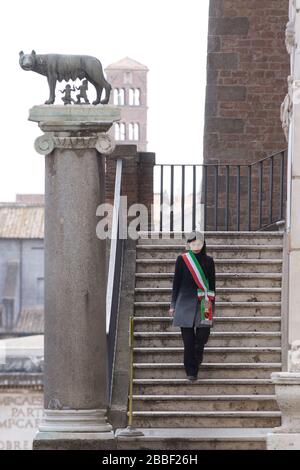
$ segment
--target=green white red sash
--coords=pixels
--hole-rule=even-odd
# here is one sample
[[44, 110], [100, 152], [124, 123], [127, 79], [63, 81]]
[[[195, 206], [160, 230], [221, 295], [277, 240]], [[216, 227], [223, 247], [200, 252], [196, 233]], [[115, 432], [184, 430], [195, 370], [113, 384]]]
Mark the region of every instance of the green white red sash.
[[192, 250], [188, 250], [190, 251], [181, 255], [192, 276], [198, 288], [197, 291], [197, 295], [200, 302], [200, 323], [208, 326], [212, 326], [212, 320], [213, 322], [212, 313], [212, 304], [210, 304], [209, 312], [205, 315], [205, 301], [209, 300], [213, 301], [215, 298], [215, 292], [209, 289], [209, 284], [207, 279], [200, 264]]

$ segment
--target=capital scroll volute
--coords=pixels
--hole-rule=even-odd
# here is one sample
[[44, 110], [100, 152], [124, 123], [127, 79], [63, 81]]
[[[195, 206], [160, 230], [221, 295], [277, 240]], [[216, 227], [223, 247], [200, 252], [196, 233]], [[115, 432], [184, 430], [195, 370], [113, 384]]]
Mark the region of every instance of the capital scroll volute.
[[98, 136], [95, 147], [99, 153], [106, 155], [110, 154], [114, 151], [115, 147], [115, 143], [111, 137], [107, 134], [102, 134]]
[[37, 137], [34, 144], [35, 149], [39, 154], [46, 155], [50, 154], [54, 149], [55, 147], [55, 143], [54, 139], [51, 135], [45, 134], [44, 135]]

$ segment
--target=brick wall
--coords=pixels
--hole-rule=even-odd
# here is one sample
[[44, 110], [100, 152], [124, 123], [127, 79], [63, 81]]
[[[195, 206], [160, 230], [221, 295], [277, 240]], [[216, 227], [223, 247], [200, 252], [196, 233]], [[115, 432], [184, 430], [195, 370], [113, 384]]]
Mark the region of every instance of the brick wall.
[[[285, 46], [285, 27], [288, 20], [288, 0], [210, 0], [207, 69], [207, 85], [205, 115], [204, 150], [204, 163], [249, 164], [287, 147], [280, 120], [280, 106], [287, 91], [287, 77], [289, 73], [289, 58]], [[247, 203], [242, 194], [247, 194], [247, 169], [245, 168], [241, 182], [241, 218], [246, 222]], [[257, 222], [258, 171], [253, 167], [253, 222]], [[210, 197], [208, 219], [211, 224], [214, 218], [212, 189], [214, 185], [214, 169], [210, 169], [208, 192]], [[220, 168], [221, 177], [219, 196], [220, 213], [218, 217], [221, 223], [224, 217], [225, 179], [221, 176], [225, 169]], [[236, 201], [236, 179], [233, 175], [230, 180], [231, 199]], [[264, 170], [264, 189], [269, 182], [267, 166]], [[236, 219], [236, 210], [231, 208], [231, 218]], [[275, 164], [274, 173], [278, 176], [279, 164]], [[279, 177], [274, 188], [278, 192]], [[264, 199], [268, 197], [266, 192]]]
[[151, 228], [151, 206], [153, 203], [153, 167], [155, 163], [155, 153], [149, 152], [137, 152], [137, 145], [117, 145], [115, 151], [106, 159], [106, 181], [105, 188], [106, 194], [105, 198], [107, 203], [113, 204], [114, 200], [115, 177], [116, 167], [116, 159], [121, 158], [123, 162], [122, 170], [121, 189], [121, 195], [127, 196], [128, 209], [133, 204], [139, 203], [145, 205], [147, 209], [149, 217], [148, 223], [148, 227]]

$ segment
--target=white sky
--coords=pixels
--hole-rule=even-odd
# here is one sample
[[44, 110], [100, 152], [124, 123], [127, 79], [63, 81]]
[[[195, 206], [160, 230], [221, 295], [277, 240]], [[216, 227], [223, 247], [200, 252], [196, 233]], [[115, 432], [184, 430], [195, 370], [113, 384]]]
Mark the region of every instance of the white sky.
[[[19, 65], [19, 50], [29, 54], [33, 48], [38, 53], [62, 53], [95, 55], [101, 61], [104, 68], [111, 63], [128, 56], [148, 66], [148, 151], [156, 152], [157, 163], [202, 163], [202, 153], [204, 105], [206, 74], [206, 61], [208, 6], [209, 0], [90, 0], [47, 0], [10, 0], [1, 4], [0, 37], [2, 63], [0, 79], [1, 83], [1, 106], [0, 201], [15, 201], [15, 193], [44, 193], [44, 157], [36, 153], [33, 147], [34, 139], [43, 133], [36, 124], [28, 121], [28, 110], [34, 105], [43, 103], [48, 97], [48, 86], [46, 78], [32, 72], [24, 72]], [[63, 83], [58, 83], [56, 90], [63, 89]]]

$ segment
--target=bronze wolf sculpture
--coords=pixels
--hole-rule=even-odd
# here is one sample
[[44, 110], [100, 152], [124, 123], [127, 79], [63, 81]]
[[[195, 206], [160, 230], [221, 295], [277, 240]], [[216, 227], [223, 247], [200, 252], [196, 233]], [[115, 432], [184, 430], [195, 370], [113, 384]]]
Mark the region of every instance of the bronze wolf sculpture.
[[[19, 62], [22, 69], [36, 72], [47, 77], [50, 91], [50, 97], [44, 104], [53, 104], [55, 100], [55, 94], [56, 82], [64, 80], [66, 81], [86, 78], [91, 83], [96, 87], [97, 97], [93, 104], [95, 105], [100, 104], [108, 104], [111, 90], [111, 86], [105, 79], [101, 63], [98, 59], [92, 56], [82, 55], [47, 54], [37, 54], [34, 50], [29, 54], [24, 54], [23, 50], [19, 54]], [[105, 89], [105, 98], [101, 100], [102, 90]]]

